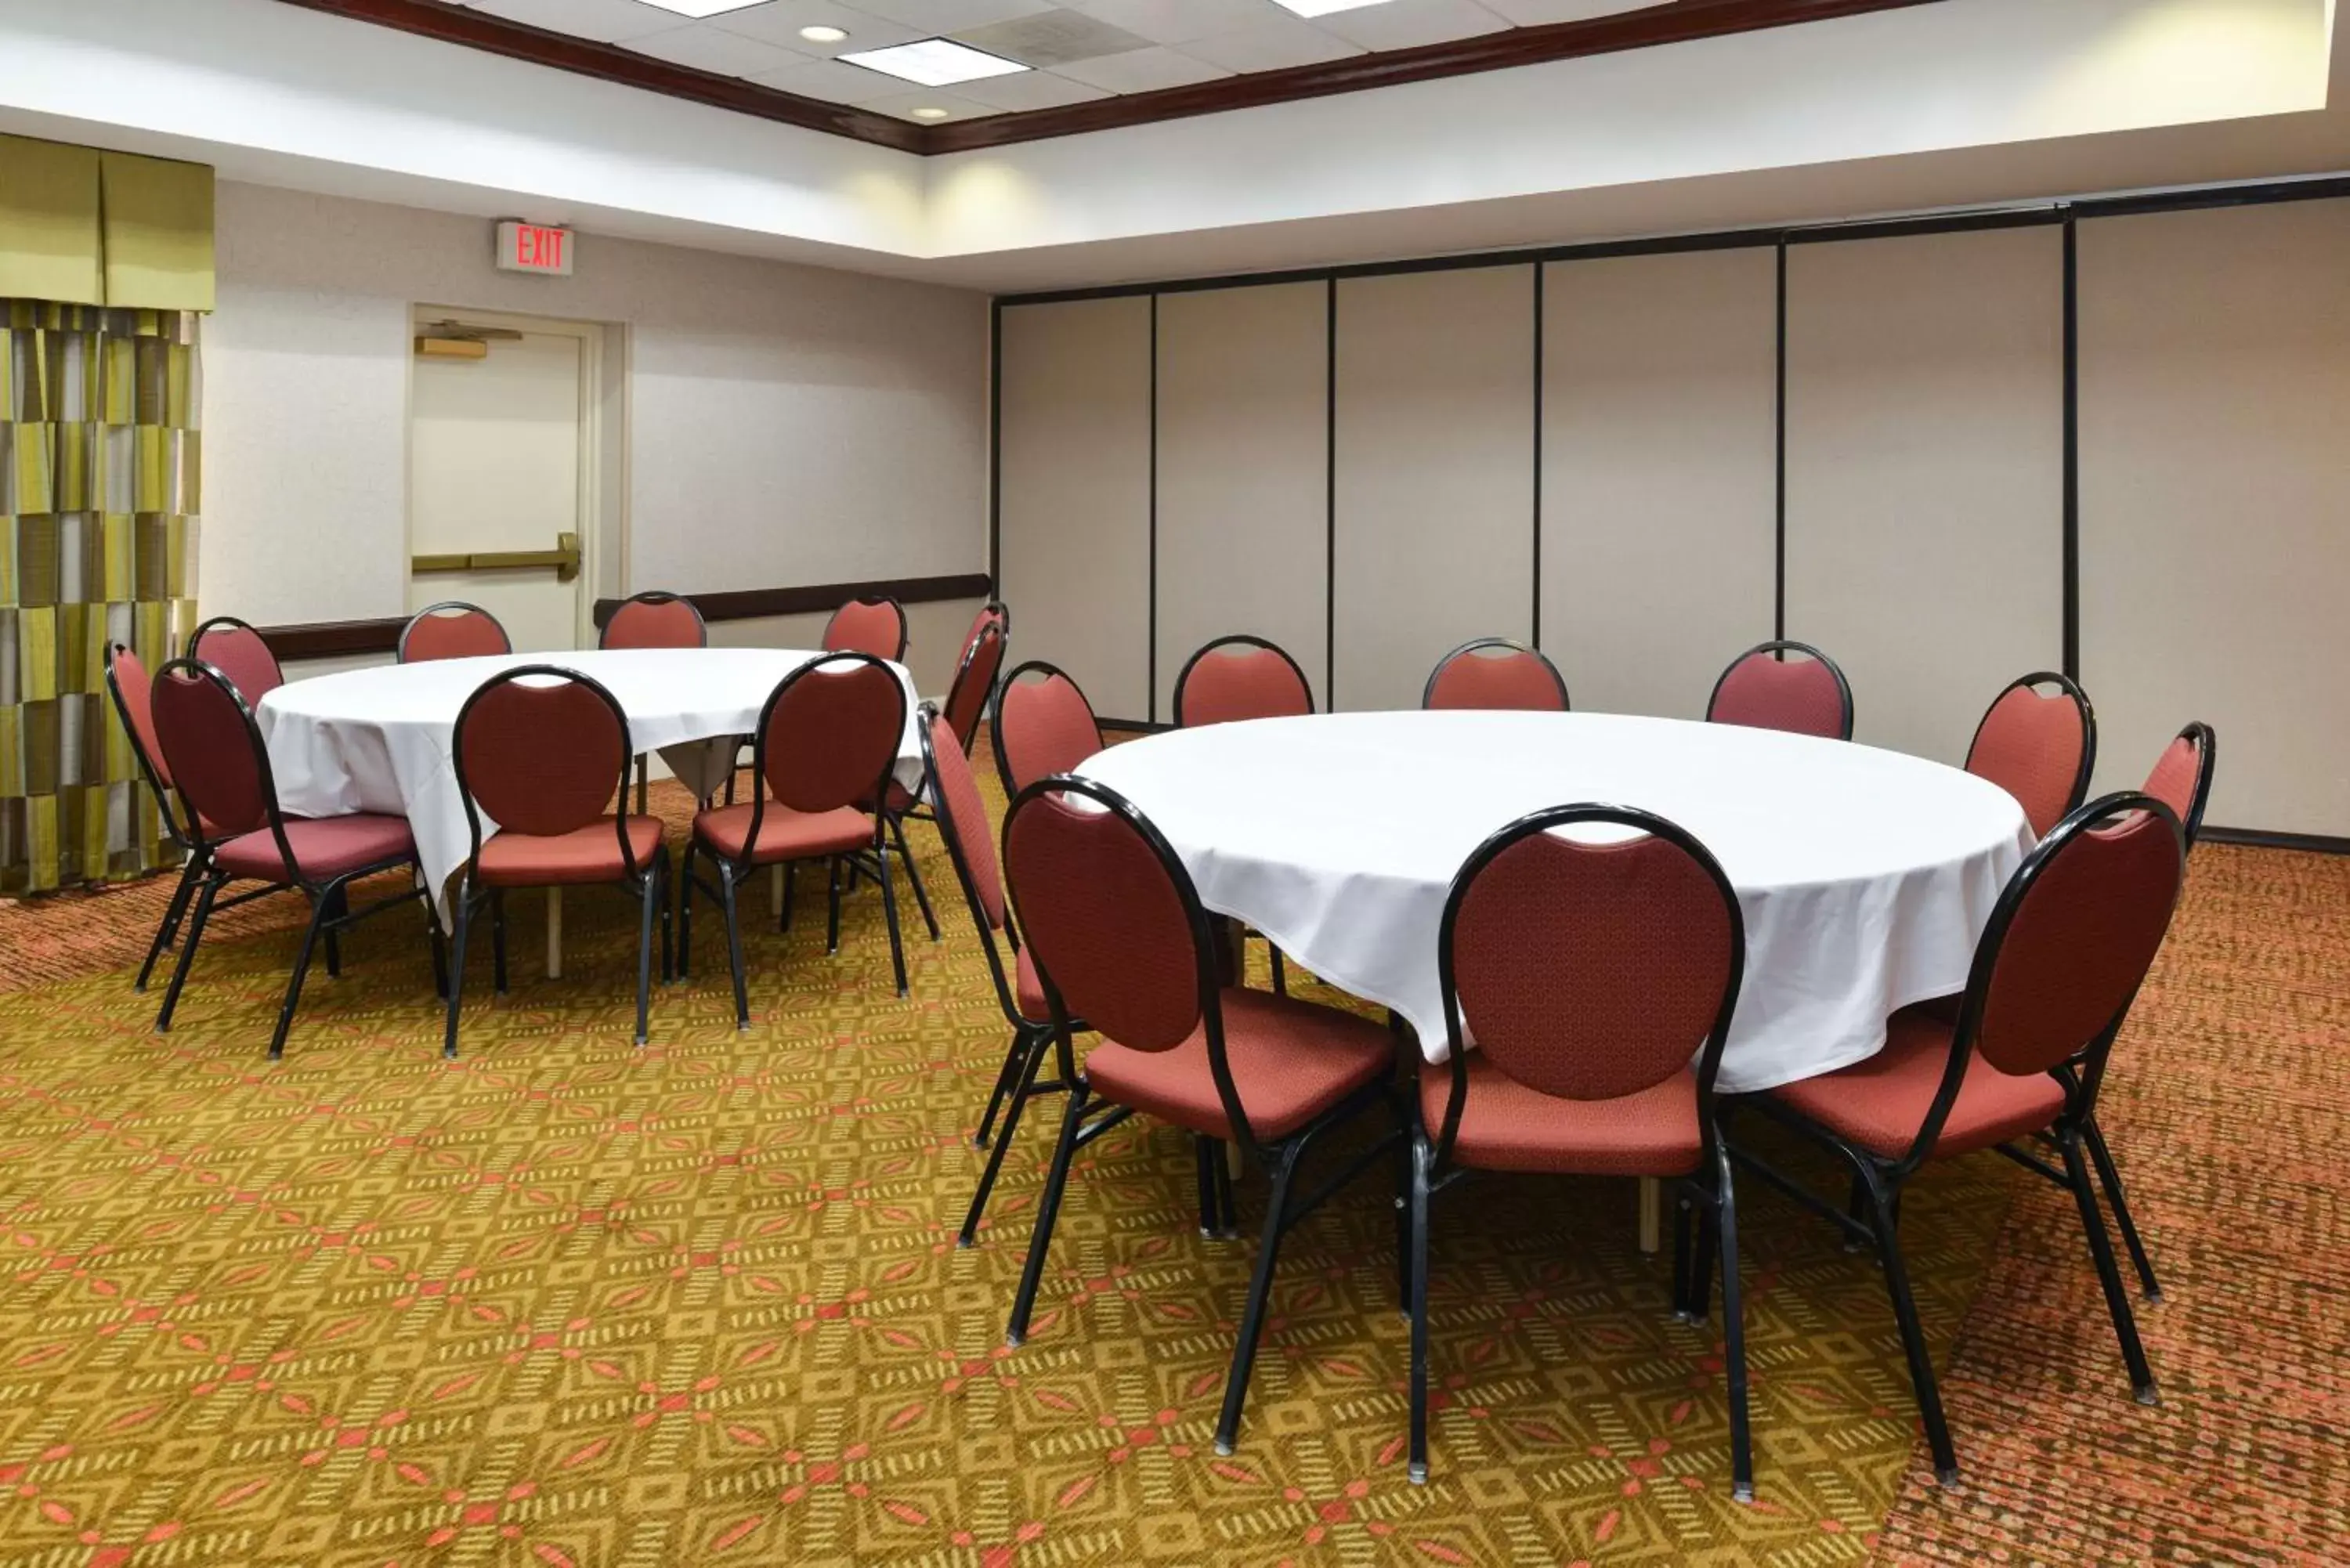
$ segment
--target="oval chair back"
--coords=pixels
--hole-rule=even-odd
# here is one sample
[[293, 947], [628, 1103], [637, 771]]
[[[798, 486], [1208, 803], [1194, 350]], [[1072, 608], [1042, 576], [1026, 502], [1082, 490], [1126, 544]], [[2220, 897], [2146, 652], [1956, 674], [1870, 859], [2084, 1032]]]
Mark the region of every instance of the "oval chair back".
[[925, 703], [918, 719], [926, 771], [933, 782], [937, 826], [965, 892], [975, 922], [984, 934], [1005, 929], [1007, 919], [1005, 890], [983, 798], [966, 752], [955, 740], [951, 728], [941, 731], [941, 717], [934, 706]]
[[707, 646], [707, 628], [697, 607], [689, 599], [664, 591], [648, 591], [633, 595], [618, 606], [601, 630], [598, 648], [615, 649], [702, 648]]
[[967, 648], [949, 691], [943, 714], [957, 742], [967, 752], [975, 739], [977, 729], [993, 692], [1005, 649], [1003, 632], [994, 622], [983, 622]]
[[2145, 792], [2168, 805], [2180, 823], [2184, 843], [2190, 851], [2198, 838], [2214, 777], [2216, 763], [2216, 734], [2210, 726], [2199, 721], [2188, 724], [2164, 751], [2143, 786]]
[[1981, 719], [1966, 757], [1965, 770], [2000, 785], [2019, 801], [2035, 834], [2043, 836], [2084, 801], [2095, 759], [2095, 723], [2089, 700], [2076, 682], [2057, 672], [2041, 671], [2020, 678], [2003, 690]]
[[245, 701], [224, 672], [191, 658], [171, 661], [158, 672], [152, 686], [152, 719], [168, 772], [187, 807], [190, 826], [197, 841], [232, 838], [274, 826], [276, 815], [274, 787], [265, 753]]
[[816, 815], [882, 797], [892, 772], [906, 724], [906, 696], [902, 682], [880, 659], [863, 652], [843, 652], [813, 659], [785, 676], [764, 706], [755, 737], [755, 771], [765, 786], [754, 798], [754, 827], [746, 842], [754, 843], [767, 797], [795, 812]]
[[286, 683], [279, 662], [255, 628], [234, 617], [217, 617], [202, 623], [191, 636], [187, 657], [210, 665], [223, 673], [248, 706], [257, 705], [268, 692]]
[[836, 609], [824, 630], [822, 648], [828, 652], [857, 651], [902, 664], [908, 644], [908, 628], [903, 607], [892, 597], [853, 599]]
[[1251, 719], [1309, 715], [1315, 711], [1310, 685], [1297, 662], [1276, 644], [1254, 636], [1234, 635], [1212, 640], [1196, 651], [1180, 671], [1173, 692], [1174, 722], [1179, 728]]
[[[467, 815], [473, 859], [482, 853], [484, 814], [505, 832], [548, 838], [570, 834], [606, 817], [617, 794], [624, 798], [633, 749], [624, 711], [608, 690], [590, 677], [550, 664], [534, 664], [495, 673], [473, 691], [458, 712], [452, 741], [454, 773]], [[641, 875], [623, 812], [610, 813], [625, 867], [632, 879]]]
[[963, 645], [967, 652], [984, 628], [993, 625], [1008, 642], [1010, 627], [1009, 607], [999, 600], [988, 599], [977, 611], [966, 633]]
[[[1473, 853], [1454, 878], [1440, 927], [1438, 958], [1452, 1062], [1453, 1087], [1436, 1147], [1440, 1162], [1455, 1141], [1468, 1085], [1466, 1040], [1503, 1075], [1541, 1094], [1569, 1100], [1612, 1100], [1656, 1087], [1696, 1064], [1699, 1122], [1711, 1138], [1712, 1084], [1742, 981], [1745, 948], [1742, 915], [1734, 891], [1714, 857], [1685, 829], [1648, 812], [1599, 805], [1574, 805], [1538, 811], [1498, 831]], [[1558, 829], [1634, 829], [1634, 836], [1562, 836]]]
[[397, 662], [406, 664], [459, 658], [504, 655], [513, 652], [509, 638], [496, 618], [480, 607], [463, 601], [442, 601], [418, 611], [402, 628], [397, 650]]
[[134, 755], [155, 794], [168, 831], [179, 836], [168, 795], [172, 782], [155, 732], [152, 715], [152, 681], [139, 656], [125, 644], [110, 642], [106, 652], [105, 677], [111, 700], [131, 743]]
[[999, 685], [994, 700], [992, 731], [999, 774], [1008, 796], [1044, 777], [1072, 771], [1104, 748], [1096, 712], [1075, 680], [1056, 667], [1042, 661], [1031, 661], [1014, 669]]
[[1432, 671], [1423, 690], [1423, 710], [1461, 710], [1567, 711], [1571, 706], [1566, 684], [1555, 664], [1542, 652], [1506, 639], [1490, 638], [1471, 640], [1445, 655]]
[[1852, 694], [1845, 674], [1833, 659], [1809, 644], [1776, 639], [1761, 644], [1744, 653], [1722, 672], [1710, 698], [1706, 717], [1711, 722], [1849, 741], [1852, 735], [1854, 716]]

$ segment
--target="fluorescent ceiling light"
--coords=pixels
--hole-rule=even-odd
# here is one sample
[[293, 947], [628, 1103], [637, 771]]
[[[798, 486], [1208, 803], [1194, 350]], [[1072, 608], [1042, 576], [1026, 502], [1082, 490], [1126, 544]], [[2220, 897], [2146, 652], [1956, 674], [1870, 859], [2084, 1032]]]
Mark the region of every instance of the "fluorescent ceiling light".
[[695, 19], [710, 17], [764, 3], [764, 0], [642, 0], [646, 4], [666, 11]]
[[934, 87], [1027, 71], [1028, 66], [941, 38], [934, 38], [898, 46], [841, 54], [835, 58], [920, 85]]
[[1299, 16], [1310, 18], [1360, 8], [1373, 5], [1387, 3], [1387, 0], [1275, 0], [1276, 4]]

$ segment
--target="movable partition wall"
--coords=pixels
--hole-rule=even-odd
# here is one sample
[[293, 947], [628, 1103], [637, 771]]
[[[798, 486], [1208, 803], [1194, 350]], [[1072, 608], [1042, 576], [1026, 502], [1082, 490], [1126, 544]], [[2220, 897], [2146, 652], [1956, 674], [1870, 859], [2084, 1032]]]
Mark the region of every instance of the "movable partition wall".
[[1166, 722], [1175, 673], [1201, 642], [1235, 631], [1273, 638], [1300, 659], [1323, 702], [1345, 711], [1412, 706], [1436, 658], [1475, 635], [1533, 639], [1561, 663], [1578, 708], [1697, 717], [1726, 661], [1774, 632], [1830, 649], [1853, 680], [1859, 741], [1958, 762], [1991, 696], [2026, 670], [2072, 668], [2097, 704], [2101, 790], [2134, 784], [2186, 719], [2216, 725], [2222, 755], [2210, 823], [2251, 833], [2350, 840], [2350, 731], [2339, 695], [2350, 621], [2334, 607], [2350, 570], [2350, 183], [2326, 182], [1827, 230], [1758, 233], [1000, 301], [995, 570], [1027, 656], [1067, 667], [1107, 719]]

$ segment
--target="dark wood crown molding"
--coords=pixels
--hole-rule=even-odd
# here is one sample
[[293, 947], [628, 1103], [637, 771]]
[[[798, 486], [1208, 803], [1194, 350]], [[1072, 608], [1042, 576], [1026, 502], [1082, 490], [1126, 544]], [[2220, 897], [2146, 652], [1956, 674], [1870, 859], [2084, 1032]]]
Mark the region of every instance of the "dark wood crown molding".
[[1944, 0], [1674, 0], [1644, 9], [1586, 20], [1519, 28], [1410, 48], [1376, 52], [1284, 69], [1241, 74], [1183, 87], [931, 126], [761, 87], [437, 0], [281, 0], [297, 5], [864, 142], [925, 155], [994, 147], [1409, 83], [1932, 4]]

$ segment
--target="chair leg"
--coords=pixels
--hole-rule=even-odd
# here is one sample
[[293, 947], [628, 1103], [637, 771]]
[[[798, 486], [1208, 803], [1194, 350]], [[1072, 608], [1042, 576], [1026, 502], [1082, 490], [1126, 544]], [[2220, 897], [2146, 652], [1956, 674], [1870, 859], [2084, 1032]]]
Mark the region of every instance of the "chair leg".
[[170, 947], [193, 896], [200, 867], [196, 857], [191, 853], [183, 863], [182, 870], [134, 982], [134, 991], [142, 993], [147, 990], [151, 973], [162, 952]]
[[1399, 1126], [1396, 1191], [1394, 1195], [1399, 1313], [1409, 1319], [1410, 1313], [1414, 1220], [1410, 1202], [1416, 1160], [1417, 1132], [1412, 1106], [1400, 1093], [1394, 1101]]
[[1433, 1152], [1424, 1137], [1415, 1137], [1412, 1146], [1409, 1216], [1411, 1236], [1408, 1310], [1409, 1316], [1409, 1477], [1413, 1484], [1425, 1484], [1429, 1477], [1428, 1396], [1428, 1296], [1430, 1264], [1430, 1176]]
[[724, 860], [718, 863], [723, 915], [727, 931], [730, 967], [736, 1007], [738, 1031], [748, 1031], [749, 1025], [745, 970], [738, 914], [738, 897], [733, 867]]
[[[1846, 1213], [1851, 1220], [1864, 1226], [1870, 1222], [1870, 1202], [1867, 1185], [1856, 1175], [1851, 1182]], [[1844, 1250], [1848, 1253], [1857, 1253], [1865, 1249], [1866, 1243], [1856, 1234], [1847, 1230], [1844, 1241]]]
[[1685, 1323], [1693, 1322], [1690, 1301], [1692, 1282], [1691, 1230], [1696, 1221], [1693, 1205], [1685, 1191], [1677, 1194], [1674, 1212], [1671, 1303], [1671, 1314], [1675, 1319]]
[[681, 981], [690, 978], [692, 927], [692, 900], [696, 887], [694, 873], [695, 844], [689, 842], [684, 851], [678, 883], [676, 902], [678, 909], [678, 937], [676, 957], [676, 975]]
[[1273, 1178], [1260, 1251], [1236, 1345], [1216, 1434], [1216, 1452], [1228, 1458], [1233, 1450], [1256, 1350], [1269, 1299], [1271, 1282], [1285, 1226], [1289, 1189], [1302, 1152], [1302, 1144], [1293, 1143], [1284, 1153]]
[[915, 859], [908, 845], [902, 816], [888, 815], [888, 822], [919, 909], [932, 942], [941, 940], [941, 931], [933, 912]]
[[1959, 1475], [1955, 1451], [1939, 1395], [1939, 1387], [1908, 1279], [1898, 1240], [1892, 1198], [1873, 1173], [1862, 1176], [1869, 1200], [1869, 1221], [1877, 1241], [1887, 1286], [1903, 1345], [1939, 1484], [1955, 1485]]
[[649, 866], [642, 878], [640, 929], [635, 1044], [640, 1048], [648, 1043], [649, 1008], [657, 904], [660, 903], [657, 871]]
[[2149, 1257], [2131, 1215], [2122, 1181], [2097, 1122], [2092, 1117], [2084, 1124], [2083, 1134], [2086, 1150], [2092, 1161], [2147, 1300], [2159, 1305], [2164, 1298]]
[[1017, 1348], [1026, 1336], [1052, 1235], [1085, 1113], [1092, 1100], [1081, 1080], [1071, 1085], [1053, 1160], [1039, 1202], [1028, 1252], [1007, 1330], [1006, 1344]]
[[225, 878], [208, 876], [196, 897], [194, 908], [181, 944], [180, 951], [155, 1025], [156, 1033], [169, 1032], [173, 1014], [216, 898]]
[[285, 1043], [293, 1022], [315, 946], [328, 920], [340, 889], [339, 884], [314, 900], [311, 917], [298, 947], [279, 1017], [269, 1045], [268, 1057], [272, 1062], [282, 1059]]
[[981, 1123], [973, 1137], [973, 1147], [987, 1148], [992, 1128], [1007, 1098], [1014, 1094], [1020, 1080], [1021, 1065], [1026, 1060], [1031, 1034], [1028, 1030], [1015, 1030], [1002, 1064]]
[[1217, 1228], [1217, 1198], [1210, 1166], [1215, 1140], [1195, 1133], [1192, 1137], [1196, 1196], [1199, 1208], [1199, 1228], [1202, 1239], [1213, 1239]]
[[460, 888], [454, 918], [454, 933], [452, 946], [449, 981], [446, 995], [446, 1017], [443, 1048], [444, 1059], [456, 1060], [463, 974], [473, 900], [468, 885]]
[[1743, 1332], [1742, 1287], [1739, 1267], [1735, 1199], [1731, 1159], [1725, 1146], [1716, 1139], [1715, 1198], [1721, 1261], [1726, 1381], [1729, 1398], [1734, 1501], [1749, 1504], [1754, 1501], [1748, 1374]]
[[1284, 997], [1288, 994], [1284, 957], [1281, 950], [1268, 940], [1268, 947], [1270, 951], [1273, 988], [1275, 993]]
[[1035, 1079], [1053, 1035], [1041, 1031], [1021, 1036], [1019, 1043], [1024, 1048], [1020, 1055], [1018, 1074], [1013, 1085], [1002, 1132], [997, 1138], [958, 1235], [958, 1247], [972, 1247], [988, 1200], [1019, 1124], [1024, 1106], [1033, 1096]]
[[1211, 1171], [1217, 1198], [1218, 1218], [1217, 1240], [1228, 1241], [1236, 1238], [1238, 1231], [1238, 1211], [1233, 1193], [1232, 1171], [1226, 1158], [1226, 1147], [1211, 1142], [1209, 1151]]
[[660, 903], [661, 981], [665, 986], [675, 978], [673, 910], [671, 890], [672, 873], [666, 845], [658, 850], [653, 862], [653, 871], [658, 883], [658, 899]]
[[828, 860], [828, 900], [827, 954], [837, 954], [838, 950], [842, 891], [840, 861], [837, 856]]
[[796, 862], [786, 862], [783, 868], [783, 893], [778, 914], [777, 929], [779, 932], [789, 932], [795, 893]]
[[492, 891], [490, 896], [493, 943], [494, 989], [498, 995], [504, 996], [509, 993], [504, 895], [503, 889]]
[[879, 868], [879, 881], [889, 937], [897, 994], [903, 999], [908, 993], [908, 980], [893, 883], [890, 851], [885, 843], [877, 845], [875, 852]]
[[446, 943], [439, 914], [420, 869], [418, 879], [417, 897], [423, 909], [434, 980], [436, 999], [446, 1000], [449, 987]]
[[2101, 1214], [2077, 1130], [2068, 1129], [2059, 1134], [2059, 1143], [2085, 1231], [2137, 1401], [2149, 1407], [2159, 1403], [2157, 1385], [2135, 1324], [2134, 1314]]
[[1710, 1314], [1712, 1278], [1718, 1239], [1717, 1220], [1706, 1206], [1700, 1205], [1696, 1208], [1694, 1246], [1684, 1310], [1684, 1321], [1693, 1324], [1704, 1323]]

